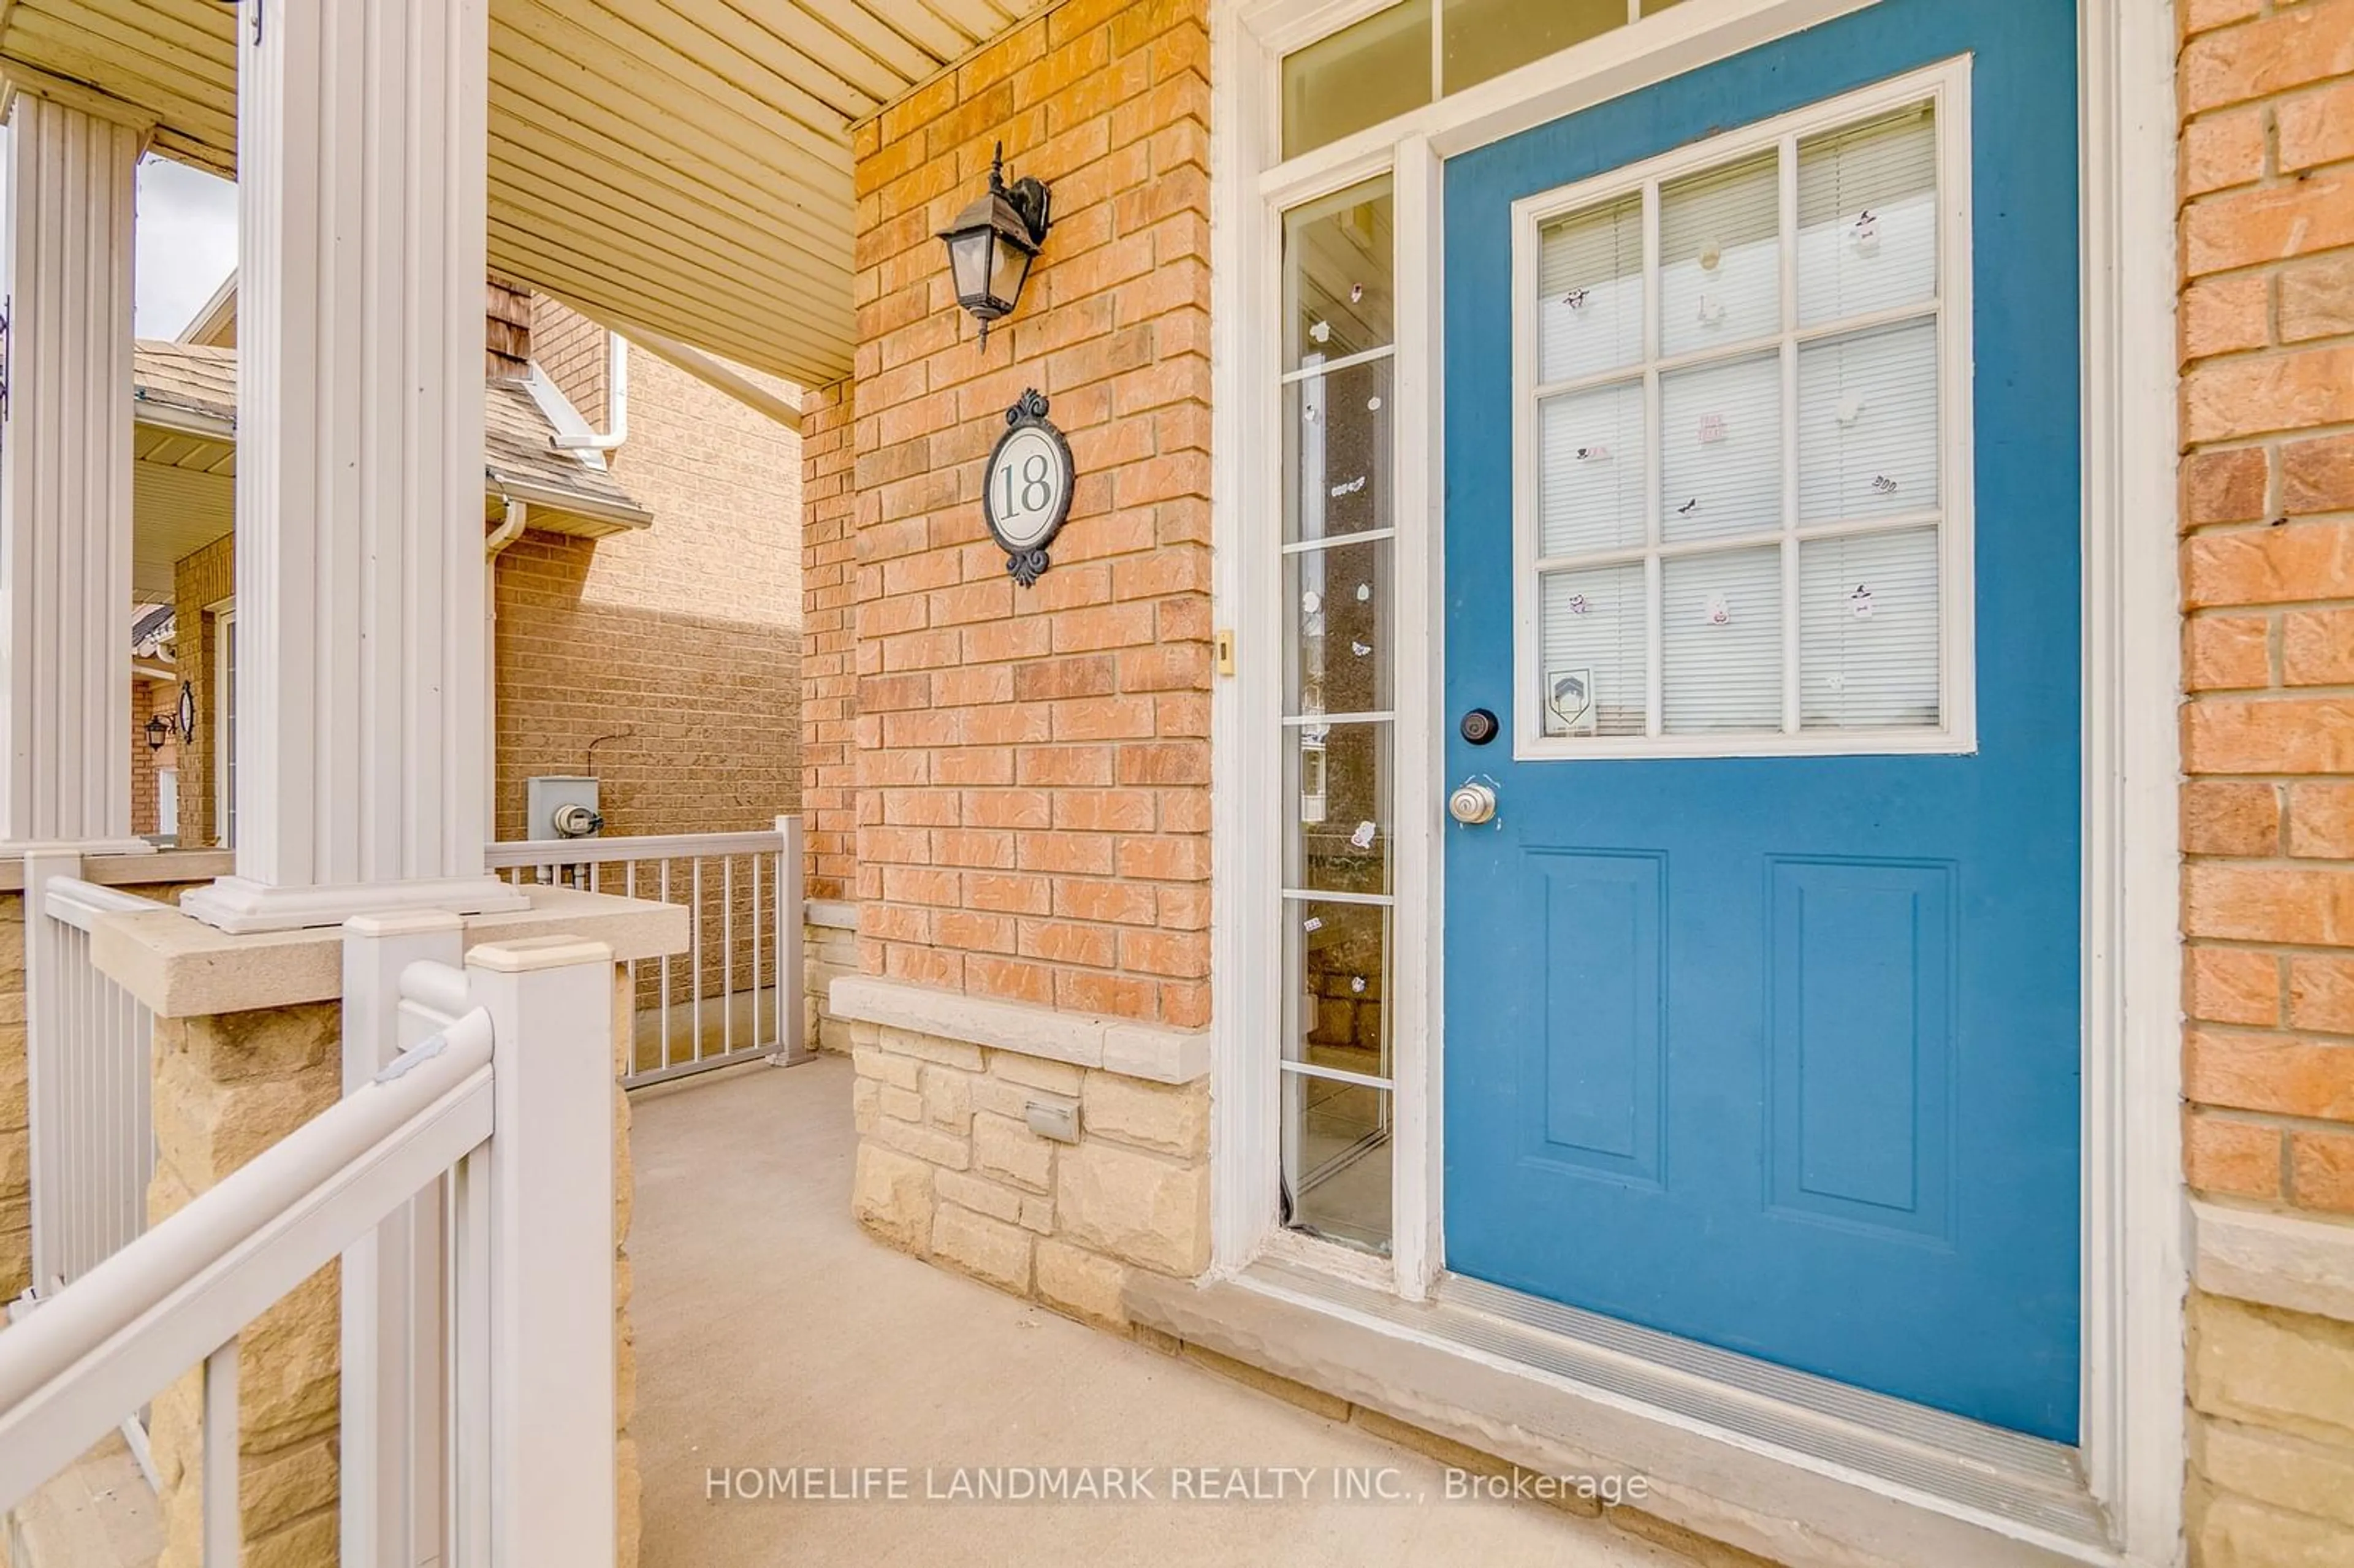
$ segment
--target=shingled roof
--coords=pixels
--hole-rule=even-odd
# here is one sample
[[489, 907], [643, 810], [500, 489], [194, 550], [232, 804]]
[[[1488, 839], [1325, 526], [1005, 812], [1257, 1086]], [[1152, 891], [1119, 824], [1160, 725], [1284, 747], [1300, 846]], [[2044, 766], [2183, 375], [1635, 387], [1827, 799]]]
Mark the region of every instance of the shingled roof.
[[237, 366], [235, 350], [154, 340], [139, 340], [134, 346], [134, 406], [176, 409], [233, 423], [236, 416]]
[[[485, 385], [485, 493], [525, 502], [535, 510], [570, 514], [621, 526], [643, 526], [652, 521], [652, 513], [636, 502], [605, 468], [553, 446], [557, 429], [524, 379], [500, 379]], [[165, 410], [222, 422], [233, 429], [236, 414], [237, 358], [235, 350], [142, 339], [134, 352], [134, 418]]]

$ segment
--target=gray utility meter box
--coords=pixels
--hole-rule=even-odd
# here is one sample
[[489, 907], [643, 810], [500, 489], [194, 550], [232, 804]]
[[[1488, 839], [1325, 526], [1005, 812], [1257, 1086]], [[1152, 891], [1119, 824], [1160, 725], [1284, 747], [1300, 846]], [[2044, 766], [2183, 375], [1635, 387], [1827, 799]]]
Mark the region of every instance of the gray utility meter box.
[[526, 837], [535, 842], [597, 836], [604, 823], [599, 810], [599, 780], [592, 777], [563, 776], [539, 776], [527, 779]]

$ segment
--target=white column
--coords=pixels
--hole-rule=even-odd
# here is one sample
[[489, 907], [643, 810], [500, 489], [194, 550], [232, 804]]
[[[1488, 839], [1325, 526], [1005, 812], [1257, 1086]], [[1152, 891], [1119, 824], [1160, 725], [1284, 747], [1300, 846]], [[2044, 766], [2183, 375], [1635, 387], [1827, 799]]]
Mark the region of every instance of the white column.
[[520, 906], [526, 901], [483, 872], [483, 280], [486, 264], [487, 0], [262, 0], [261, 26], [239, 26], [240, 372], [236, 575], [240, 646], [238, 873], [184, 896], [182, 908], [232, 933], [335, 924], [355, 914], [429, 906], [464, 913]]
[[88, 853], [134, 852], [149, 847], [132, 836], [129, 736], [133, 450], [133, 217], [135, 166], [145, 135], [138, 122], [94, 112], [104, 101], [71, 106], [18, 91], [10, 106], [5, 257], [8, 322], [5, 418], [0, 428], [0, 852], [66, 843]]

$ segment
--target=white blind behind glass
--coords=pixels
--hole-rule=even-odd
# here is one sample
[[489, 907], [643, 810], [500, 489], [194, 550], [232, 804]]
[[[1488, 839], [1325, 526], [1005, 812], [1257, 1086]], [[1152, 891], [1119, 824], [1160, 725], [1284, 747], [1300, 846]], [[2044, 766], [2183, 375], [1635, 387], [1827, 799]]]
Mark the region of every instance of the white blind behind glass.
[[1666, 559], [1663, 563], [1662, 686], [1664, 730], [1668, 734], [1780, 729], [1783, 698], [1782, 570], [1779, 546]]
[[1641, 361], [1644, 257], [1641, 199], [1638, 195], [1548, 223], [1542, 228], [1537, 306], [1540, 381], [1555, 384]]
[[1802, 726], [1809, 729], [1935, 726], [1940, 721], [1939, 560], [1935, 528], [1807, 541], [1800, 546]]
[[1937, 334], [1934, 320], [1925, 319], [1802, 345], [1798, 361], [1800, 520], [1808, 524], [1888, 516], [1935, 510], [1940, 503]]
[[1781, 525], [1783, 459], [1780, 411], [1781, 385], [1779, 357], [1772, 352], [1727, 363], [1710, 364], [1660, 376], [1662, 536], [1670, 543], [1773, 531]]
[[1660, 187], [1660, 325], [1662, 355], [1674, 355], [1775, 334], [1781, 327], [1777, 154], [1771, 152]]
[[1936, 135], [1931, 106], [1923, 104], [1868, 123], [1801, 142], [1797, 175], [1799, 319], [1804, 325], [1929, 301], [1936, 291]]
[[1539, 433], [1541, 554], [1548, 557], [1598, 552], [1642, 544], [1645, 537], [1646, 435], [1642, 385], [1638, 380], [1550, 398], [1542, 407]]

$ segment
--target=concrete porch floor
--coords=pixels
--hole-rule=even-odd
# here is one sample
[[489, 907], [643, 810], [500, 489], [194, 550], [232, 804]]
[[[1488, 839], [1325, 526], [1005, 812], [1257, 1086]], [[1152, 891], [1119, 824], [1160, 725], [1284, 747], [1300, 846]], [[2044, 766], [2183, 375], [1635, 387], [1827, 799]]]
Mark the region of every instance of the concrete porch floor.
[[[1122, 1563], [1390, 1566], [1479, 1563], [1485, 1568], [1660, 1568], [1687, 1560], [1540, 1504], [1443, 1499], [1443, 1467], [1354, 1425], [1323, 1418], [1184, 1361], [1084, 1326], [886, 1248], [857, 1228], [848, 1208], [854, 1150], [848, 1062], [831, 1056], [793, 1069], [756, 1065], [654, 1088], [634, 1097], [633, 1316], [639, 1352], [637, 1433], [644, 1479], [643, 1568], [763, 1568], [790, 1564], [1011, 1564], [1044, 1568]], [[1319, 1501], [1223, 1502], [1160, 1502], [993, 1503], [919, 1500], [955, 1467], [990, 1466], [1293, 1467], [1318, 1471]], [[917, 1501], [707, 1499], [711, 1470], [907, 1466]], [[1331, 1476], [1345, 1467], [1394, 1470], [1397, 1489], [1426, 1503], [1331, 1500]]]

